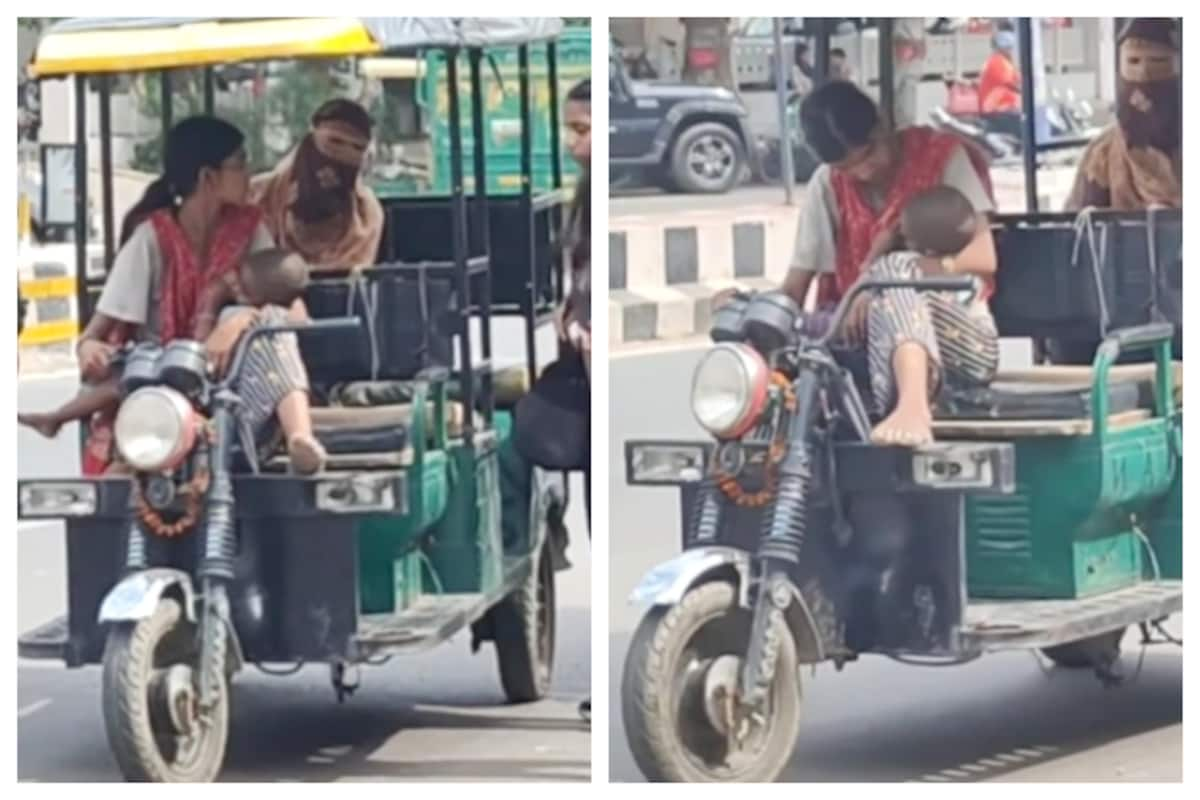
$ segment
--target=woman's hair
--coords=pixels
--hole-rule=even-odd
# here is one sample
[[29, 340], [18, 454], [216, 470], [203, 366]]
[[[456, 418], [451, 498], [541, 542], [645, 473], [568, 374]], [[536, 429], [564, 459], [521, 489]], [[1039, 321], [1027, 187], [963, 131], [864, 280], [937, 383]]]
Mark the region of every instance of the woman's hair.
[[[580, 258], [590, 259], [590, 170], [585, 170], [581, 176], [572, 199], [569, 217], [573, 226], [572, 237], [574, 241], [573, 261], [578, 263]], [[590, 79], [583, 79], [570, 88], [566, 96], [566, 101], [590, 103], [591, 99], [590, 86]]]
[[585, 170], [578, 181], [571, 204], [569, 219], [573, 228], [571, 237], [573, 249], [572, 253], [573, 269], [581, 266], [583, 261], [590, 262], [590, 223], [591, 219], [590, 208], [590, 170]]
[[164, 173], [148, 186], [138, 203], [126, 214], [121, 227], [120, 245], [124, 245], [132, 235], [137, 226], [154, 212], [174, 205], [177, 198], [185, 198], [196, 190], [202, 168], [218, 168], [244, 144], [244, 134], [235, 126], [214, 116], [194, 116], [181, 121], [171, 128], [167, 135], [164, 148]]
[[566, 96], [566, 101], [571, 102], [584, 102], [590, 104], [591, 100], [590, 85], [590, 79], [584, 79], [571, 87]]
[[878, 110], [874, 102], [853, 83], [845, 81], [832, 81], [817, 88], [806, 97], [800, 106], [800, 122], [808, 147], [826, 164], [843, 160], [853, 150], [869, 143], [871, 135], [880, 122]]
[[326, 121], [338, 121], [350, 126], [367, 138], [372, 136], [373, 121], [364, 107], [358, 103], [344, 98], [334, 98], [321, 105], [314, 113], [311, 119], [311, 124], [315, 127]]

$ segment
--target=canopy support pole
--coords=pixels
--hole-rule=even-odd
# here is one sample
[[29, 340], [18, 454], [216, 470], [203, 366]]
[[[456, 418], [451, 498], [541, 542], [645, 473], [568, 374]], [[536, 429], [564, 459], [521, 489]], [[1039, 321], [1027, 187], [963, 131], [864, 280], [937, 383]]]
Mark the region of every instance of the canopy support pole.
[[[471, 48], [468, 53], [471, 85], [471, 102], [472, 132], [474, 144], [475, 232], [487, 262], [482, 278], [481, 298], [479, 302], [481, 326], [481, 342], [483, 363], [491, 366], [492, 354], [491, 307], [493, 293], [492, 286], [492, 255], [490, 237], [490, 219], [487, 188], [486, 155], [486, 137], [484, 129], [481, 65], [483, 53], [481, 48]], [[489, 424], [493, 421], [494, 403], [493, 373], [489, 367], [482, 376], [483, 414]]]
[[468, 447], [473, 446], [474, 432], [474, 375], [471, 354], [471, 301], [466, 217], [467, 213], [464, 189], [462, 137], [460, 111], [458, 60], [458, 49], [449, 48], [444, 51], [447, 62], [450, 144], [452, 241], [455, 266], [455, 282], [460, 311], [459, 339], [461, 380], [464, 409], [463, 438]]
[[789, 83], [784, 64], [783, 19], [776, 16], [773, 20], [775, 91], [780, 129], [780, 155], [781, 173], [785, 196], [785, 203], [790, 206], [794, 203], [794, 194], [795, 172], [791, 145], [792, 137], [787, 113], [788, 87]]
[[111, 118], [111, 76], [102, 74], [99, 78], [99, 131], [104, 253], [104, 261], [106, 273], [111, 267], [115, 258], [114, 235], [114, 202]]
[[87, 100], [88, 84], [86, 76], [80, 75], [75, 77], [75, 217], [74, 224], [77, 314], [81, 324], [90, 317], [86, 280], [87, 276], [87, 250], [89, 233], [88, 204], [87, 130]]
[[889, 130], [895, 130], [897, 116], [895, 106], [896, 89], [895, 76], [894, 19], [886, 18], [878, 18], [878, 54], [879, 104]]
[[1037, 157], [1035, 77], [1034, 70], [1032, 18], [1022, 16], [1018, 21], [1018, 26], [1022, 108], [1023, 116], [1023, 160], [1026, 213], [1038, 213], [1039, 199], [1037, 177]]

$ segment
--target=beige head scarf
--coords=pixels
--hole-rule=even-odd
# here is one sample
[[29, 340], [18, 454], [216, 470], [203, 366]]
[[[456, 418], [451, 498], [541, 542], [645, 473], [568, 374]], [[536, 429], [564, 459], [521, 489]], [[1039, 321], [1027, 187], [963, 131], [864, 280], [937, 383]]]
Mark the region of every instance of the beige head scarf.
[[264, 211], [264, 222], [280, 248], [299, 254], [316, 268], [348, 270], [375, 264], [383, 231], [384, 217], [382, 206], [362, 178], [362, 169], [370, 136], [371, 121], [363, 107], [349, 100], [337, 99], [326, 103], [313, 115], [311, 132], [270, 172], [252, 180], [251, 199]]

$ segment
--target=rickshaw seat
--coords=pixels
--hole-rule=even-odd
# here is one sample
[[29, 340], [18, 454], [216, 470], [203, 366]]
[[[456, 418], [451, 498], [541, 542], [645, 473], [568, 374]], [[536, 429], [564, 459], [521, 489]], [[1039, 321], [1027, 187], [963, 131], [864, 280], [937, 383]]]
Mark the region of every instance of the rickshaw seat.
[[[935, 440], [954, 439], [981, 439], [1041, 437], [1088, 436], [1092, 434], [1093, 423], [1090, 417], [1054, 419], [953, 419], [937, 418], [932, 425]], [[1110, 415], [1108, 419], [1108, 430], [1116, 430], [1141, 423], [1151, 418], [1151, 412], [1146, 409], [1134, 409], [1129, 411]]]
[[[1002, 371], [987, 388], [949, 391], [944, 394], [937, 416], [941, 419], [966, 420], [1069, 420], [1090, 418], [1092, 414], [1093, 375], [1091, 366], [1066, 366], [1053, 365]], [[1140, 409], [1149, 410], [1154, 407], [1154, 364], [1132, 364], [1112, 367], [1109, 377], [1109, 409], [1111, 414], [1122, 414]], [[1182, 401], [1182, 363], [1176, 362], [1174, 375], [1176, 403]]]
[[[338, 406], [369, 408], [408, 402], [413, 394], [413, 381], [395, 380], [379, 380], [375, 381], [356, 381], [343, 384], [337, 387], [334, 395]], [[524, 365], [513, 365], [492, 372], [496, 409], [511, 410], [522, 396], [528, 392], [529, 385], [528, 370]], [[453, 379], [448, 386], [448, 393], [451, 398], [458, 399], [460, 395]]]
[[[410, 466], [413, 461], [410, 433], [413, 406], [407, 402], [383, 406], [357, 407], [338, 406], [315, 407], [311, 410], [314, 434], [328, 452], [327, 469], [378, 469]], [[452, 438], [461, 436], [463, 424], [463, 405], [451, 401], [447, 406], [447, 435]], [[267, 461], [263, 467], [268, 471], [282, 471], [288, 468], [287, 455], [280, 453]], [[427, 405], [427, 419], [432, 420], [434, 412], [433, 403]], [[433, 443], [434, 431], [428, 430], [427, 435], [429, 445]]]
[[[412, 422], [413, 408], [408, 402], [390, 405], [362, 407], [342, 406], [312, 408], [314, 433], [330, 453], [398, 452], [409, 445], [409, 428]], [[450, 437], [461, 435], [463, 419], [463, 405], [450, 401], [447, 405], [447, 432]], [[431, 401], [426, 408], [427, 420], [433, 420], [434, 406]], [[433, 430], [427, 432], [432, 441]]]

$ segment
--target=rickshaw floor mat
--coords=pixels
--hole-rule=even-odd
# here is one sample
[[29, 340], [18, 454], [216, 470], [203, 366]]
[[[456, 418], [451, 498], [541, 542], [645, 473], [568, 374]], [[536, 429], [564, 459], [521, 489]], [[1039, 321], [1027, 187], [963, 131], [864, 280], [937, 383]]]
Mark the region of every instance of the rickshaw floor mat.
[[963, 633], [971, 639], [984, 644], [987, 649], [1044, 647], [1156, 618], [1180, 611], [1182, 607], [1182, 581], [1163, 580], [1158, 582], [1145, 581], [1123, 588], [1077, 599], [1033, 600], [969, 600], [964, 616]]
[[62, 615], [20, 635], [18, 643], [18, 656], [26, 658], [61, 658], [61, 650], [69, 641], [70, 637], [68, 619], [67, 615]]
[[360, 619], [358, 632], [354, 639], [361, 645], [383, 647], [414, 646], [440, 640], [444, 635], [465, 625], [475, 616], [486, 599], [485, 595], [478, 593], [457, 593], [421, 597], [410, 607], [396, 614], [374, 614], [366, 615]]
[[[1091, 417], [1093, 407], [1093, 372], [1091, 366], [1063, 366], [1053, 365], [1000, 372], [989, 386], [977, 389], [947, 388], [939, 399], [937, 418], [1022, 420], [1033, 419], [1073, 419]], [[1140, 408], [1153, 409], [1155, 390], [1155, 364], [1112, 366], [1109, 375], [1109, 414], [1122, 414]], [[1174, 401], [1180, 405], [1182, 398], [1182, 362], [1173, 364]]]

